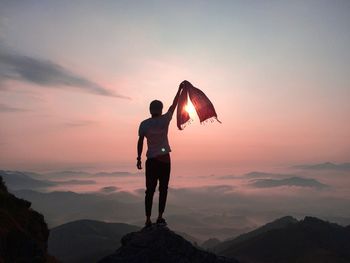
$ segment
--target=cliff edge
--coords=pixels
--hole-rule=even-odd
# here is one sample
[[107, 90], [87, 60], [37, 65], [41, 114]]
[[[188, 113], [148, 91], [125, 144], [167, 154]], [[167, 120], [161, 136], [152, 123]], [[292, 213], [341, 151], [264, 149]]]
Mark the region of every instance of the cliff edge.
[[24, 263], [34, 262], [38, 263], [45, 262], [56, 262], [55, 259], [47, 255], [47, 243], [49, 232], [47, 225], [44, 220], [44, 217], [39, 213], [31, 209], [31, 203], [23, 199], [20, 199], [8, 192], [7, 188], [3, 181], [2, 177], [0, 176], [0, 263], [11, 262], [20, 262]]
[[140, 262], [149, 263], [153, 262], [162, 263], [219, 263], [239, 263], [236, 260], [218, 256], [212, 253], [200, 249], [196, 247], [179, 235], [172, 231], [167, 227], [159, 227], [155, 225], [149, 228], [145, 228], [137, 232], [133, 232], [125, 235], [121, 240], [122, 246], [113, 254], [102, 259], [99, 263], [120, 263], [124, 262], [133, 263]]

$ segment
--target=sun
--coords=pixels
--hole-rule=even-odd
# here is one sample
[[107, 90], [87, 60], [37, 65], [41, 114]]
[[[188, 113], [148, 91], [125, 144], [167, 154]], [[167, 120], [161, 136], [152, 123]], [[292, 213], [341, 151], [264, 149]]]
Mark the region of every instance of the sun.
[[185, 105], [185, 110], [187, 111], [191, 118], [194, 118], [196, 114], [196, 112], [195, 108], [191, 102], [189, 100], [186, 106]]

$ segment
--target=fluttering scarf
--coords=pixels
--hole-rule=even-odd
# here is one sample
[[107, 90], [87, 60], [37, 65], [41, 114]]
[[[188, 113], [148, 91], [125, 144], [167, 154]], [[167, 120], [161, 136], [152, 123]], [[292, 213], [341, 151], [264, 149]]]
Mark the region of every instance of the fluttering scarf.
[[183, 88], [179, 96], [177, 107], [177, 127], [182, 131], [186, 125], [190, 120], [190, 114], [186, 111], [186, 107], [188, 102], [188, 97], [189, 97], [195, 109], [201, 123], [209, 119], [215, 119], [221, 123], [217, 118], [217, 114], [213, 105], [207, 96], [199, 89], [195, 87], [189, 82], [185, 80], [181, 84]]

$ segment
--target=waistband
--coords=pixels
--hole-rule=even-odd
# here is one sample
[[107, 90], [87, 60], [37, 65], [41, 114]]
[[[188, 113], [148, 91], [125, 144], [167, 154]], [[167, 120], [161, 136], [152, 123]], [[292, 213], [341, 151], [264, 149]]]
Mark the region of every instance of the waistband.
[[170, 154], [168, 153], [160, 155], [154, 157], [148, 158], [146, 159], [149, 160], [155, 160], [163, 162], [170, 162]]

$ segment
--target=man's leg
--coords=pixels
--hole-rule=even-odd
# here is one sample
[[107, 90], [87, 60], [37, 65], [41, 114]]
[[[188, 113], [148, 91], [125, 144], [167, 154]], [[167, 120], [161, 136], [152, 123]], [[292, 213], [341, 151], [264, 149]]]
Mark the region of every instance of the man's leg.
[[167, 197], [168, 190], [168, 186], [170, 175], [171, 165], [170, 160], [170, 156], [169, 158], [169, 162], [162, 162], [161, 165], [161, 169], [159, 177], [159, 213], [158, 218], [161, 219], [163, 215], [163, 213], [165, 209]]
[[146, 181], [145, 202], [146, 223], [146, 224], [151, 223], [150, 216], [151, 218], [152, 205], [153, 201], [153, 197], [157, 184], [156, 167], [157, 169], [156, 164], [154, 159], [147, 159], [146, 162], [146, 173], [145, 171], [146, 177]]

